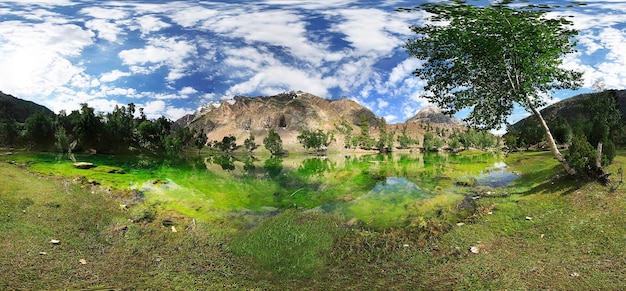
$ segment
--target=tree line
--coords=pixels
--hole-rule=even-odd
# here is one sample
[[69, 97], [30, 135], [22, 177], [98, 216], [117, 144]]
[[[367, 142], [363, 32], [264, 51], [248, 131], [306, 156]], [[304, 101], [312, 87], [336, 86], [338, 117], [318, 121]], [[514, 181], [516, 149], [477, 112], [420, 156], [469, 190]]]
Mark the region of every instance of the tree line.
[[91, 151], [89, 152], [119, 153], [136, 152], [176, 154], [187, 148], [203, 146], [206, 142], [206, 135], [202, 132], [186, 128], [172, 129], [173, 122], [163, 116], [156, 119], [148, 119], [141, 108], [137, 109], [133, 102], [125, 106], [116, 106], [112, 112], [108, 113], [97, 112], [86, 103], [82, 103], [79, 110], [75, 110], [69, 113], [63, 110], [56, 114], [48, 114], [37, 112], [26, 119], [25, 123], [19, 123], [14, 120], [5, 121], [0, 127], [0, 134], [2, 142], [5, 146], [20, 146], [40, 150], [55, 150], [69, 153]]

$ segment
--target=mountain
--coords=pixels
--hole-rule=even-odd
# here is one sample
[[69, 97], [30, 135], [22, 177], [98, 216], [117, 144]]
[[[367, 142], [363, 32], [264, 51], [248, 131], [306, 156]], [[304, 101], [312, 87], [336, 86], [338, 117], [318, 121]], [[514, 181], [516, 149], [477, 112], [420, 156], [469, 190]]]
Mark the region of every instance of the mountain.
[[412, 117], [407, 120], [406, 123], [417, 123], [419, 122], [435, 124], [455, 126], [463, 126], [463, 122], [455, 117], [444, 114], [440, 108], [434, 106], [430, 106], [424, 109], [423, 109], [418, 112]]
[[52, 115], [54, 113], [52, 111], [44, 106], [37, 104], [33, 102], [20, 99], [15, 97], [11, 95], [6, 94], [0, 91], [0, 122], [8, 120], [14, 119], [18, 122], [22, 123], [31, 115], [38, 111], [40, 111], [46, 114]]
[[[559, 116], [564, 118], [568, 123], [572, 124], [581, 120], [586, 120], [590, 118], [588, 110], [585, 108], [585, 104], [595, 98], [600, 98], [608, 96], [615, 98], [617, 104], [622, 115], [622, 120], [626, 122], [626, 90], [607, 90], [607, 91], [595, 93], [580, 94], [553, 104], [541, 110], [541, 114], [548, 124], [552, 123]], [[532, 115], [519, 121], [509, 127], [509, 132], [520, 129], [524, 124]]]
[[[362, 116], [367, 119], [371, 127], [379, 127], [380, 120], [374, 113], [349, 99], [328, 100], [308, 93], [294, 91], [267, 97], [253, 97], [237, 96], [232, 100], [227, 100], [209, 105], [192, 115], [186, 116], [176, 121], [176, 126], [187, 126], [193, 129], [202, 130], [207, 134], [209, 141], [220, 140], [225, 136], [232, 135], [236, 137], [238, 143], [242, 143], [251, 133], [255, 135], [257, 144], [261, 144], [269, 129], [275, 129], [280, 135], [286, 148], [292, 145], [299, 145], [296, 138], [300, 131], [306, 129], [314, 130], [319, 129], [326, 131], [336, 130], [335, 125], [345, 121], [357, 130]], [[336, 135], [338, 141], [332, 144], [336, 146], [344, 144], [340, 135]]]

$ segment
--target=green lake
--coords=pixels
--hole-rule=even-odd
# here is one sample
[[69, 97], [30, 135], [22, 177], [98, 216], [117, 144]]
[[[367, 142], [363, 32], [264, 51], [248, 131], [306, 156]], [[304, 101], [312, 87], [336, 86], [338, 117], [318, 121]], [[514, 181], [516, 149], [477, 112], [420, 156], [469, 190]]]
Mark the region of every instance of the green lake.
[[176, 211], [199, 220], [222, 223], [231, 227], [244, 228], [254, 225], [264, 218], [286, 209], [297, 209], [301, 211], [317, 211], [334, 214], [347, 222], [380, 229], [406, 226], [453, 209], [473, 188], [459, 185], [470, 184], [475, 187], [497, 188], [505, 186], [519, 176], [507, 171], [502, 155], [478, 152], [457, 154], [441, 153], [406, 153], [387, 154], [337, 154], [325, 156], [315, 156], [302, 154], [279, 158], [262, 158], [222, 155], [213, 156], [189, 154], [187, 158], [179, 160], [161, 160], [143, 156], [124, 157], [101, 155], [77, 155], [77, 160], [95, 163], [96, 167], [88, 170], [74, 169], [68, 157], [52, 154], [17, 154], [3, 158], [7, 160], [16, 159], [22, 163], [27, 163], [31, 171], [68, 177], [81, 176], [96, 181], [104, 187], [136, 190], [143, 194], [146, 201], [160, 209]]

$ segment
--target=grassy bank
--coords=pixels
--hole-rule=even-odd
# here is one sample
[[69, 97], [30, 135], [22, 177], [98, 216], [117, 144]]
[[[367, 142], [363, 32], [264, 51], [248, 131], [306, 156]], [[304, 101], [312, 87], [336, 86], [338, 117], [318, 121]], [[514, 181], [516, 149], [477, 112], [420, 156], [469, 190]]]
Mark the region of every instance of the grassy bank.
[[[29, 173], [25, 168], [4, 162], [0, 162], [0, 245], [0, 290], [83, 289], [102, 287], [123, 290], [234, 290], [260, 289], [283, 290], [348, 290], [379, 289], [412, 290], [487, 289], [616, 290], [622, 288], [626, 277], [626, 215], [626, 193], [623, 186], [615, 190], [592, 183], [572, 181], [561, 176], [561, 169], [548, 153], [516, 153], [507, 157], [507, 165], [523, 174], [510, 188], [487, 192], [479, 199], [477, 212], [459, 220], [459, 225], [435, 218], [405, 229], [371, 231], [345, 225], [331, 217], [310, 213], [284, 212], [250, 230], [234, 234], [217, 224], [200, 222], [173, 212], [139, 204], [121, 207], [124, 196], [114, 190], [88, 184], [81, 180], [67, 180]], [[626, 162], [623, 152], [608, 171], [614, 172]]]

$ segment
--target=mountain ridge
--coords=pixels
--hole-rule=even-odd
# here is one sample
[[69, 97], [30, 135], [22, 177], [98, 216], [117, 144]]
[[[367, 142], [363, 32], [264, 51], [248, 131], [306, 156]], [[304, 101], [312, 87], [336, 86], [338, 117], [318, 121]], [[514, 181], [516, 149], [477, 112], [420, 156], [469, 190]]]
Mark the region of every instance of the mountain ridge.
[[24, 100], [16, 97], [9, 94], [6, 94], [0, 91], [0, 121], [6, 121], [14, 119], [16, 121], [21, 123], [25, 122], [28, 117], [38, 111], [40, 111], [47, 115], [55, 114], [51, 110], [44, 106], [31, 101]]

